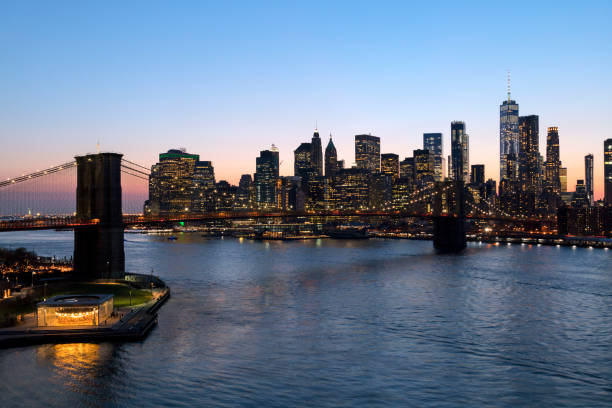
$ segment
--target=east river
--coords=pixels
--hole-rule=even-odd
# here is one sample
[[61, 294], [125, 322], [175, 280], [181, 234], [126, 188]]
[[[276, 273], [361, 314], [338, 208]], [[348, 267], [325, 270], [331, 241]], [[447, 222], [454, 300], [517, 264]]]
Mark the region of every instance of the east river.
[[[295, 242], [263, 242], [233, 239], [205, 239], [196, 234], [179, 235], [175, 242], [161, 236], [126, 234], [126, 264], [128, 271], [157, 274], [172, 287], [173, 297], [159, 312], [159, 324], [144, 342], [120, 344], [62, 344], [0, 350], [0, 407], [41, 407], [258, 406], [266, 407], [379, 406], [612, 406], [612, 251], [579, 248], [519, 245], [501, 246], [473, 243], [460, 255], [436, 255], [429, 241], [389, 240], [319, 240]], [[0, 233], [0, 246], [15, 248], [21, 245], [42, 255], [71, 256], [72, 232]]]

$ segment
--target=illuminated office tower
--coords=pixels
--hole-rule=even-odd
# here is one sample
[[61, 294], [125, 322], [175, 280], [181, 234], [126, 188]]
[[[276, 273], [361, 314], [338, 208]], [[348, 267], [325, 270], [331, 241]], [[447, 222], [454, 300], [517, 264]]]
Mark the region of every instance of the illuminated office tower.
[[311, 141], [312, 151], [312, 160], [314, 171], [316, 176], [323, 176], [323, 165], [322, 146], [320, 137], [318, 132], [316, 128]]
[[381, 172], [386, 175], [390, 176], [392, 183], [399, 177], [399, 155], [391, 153], [381, 154]]
[[199, 155], [186, 153], [185, 149], [172, 149], [160, 154], [158, 163], [152, 166], [149, 181], [149, 199], [147, 205], [149, 211], [154, 214], [167, 213], [187, 212], [192, 210], [192, 203], [194, 188], [194, 171], [196, 163], [199, 161]]
[[478, 165], [472, 165], [471, 168], [471, 174], [470, 183], [476, 185], [484, 184], [485, 182], [485, 165], [481, 164], [476, 164]]
[[414, 158], [412, 157], [407, 157], [402, 161], [400, 163], [400, 178], [407, 179], [411, 181], [412, 183], [414, 180]]
[[559, 171], [560, 185], [560, 191], [563, 192], [567, 192], [567, 168], [565, 167], [560, 167]]
[[302, 178], [295, 176], [291, 176], [287, 177], [278, 177], [276, 186], [277, 196], [277, 209], [284, 211], [300, 211], [304, 210], [304, 202], [305, 200], [304, 193], [301, 187]]
[[372, 210], [383, 210], [388, 209], [391, 204], [392, 198], [392, 188], [393, 184], [391, 175], [382, 172], [380, 173], [370, 173], [368, 183], [368, 208]]
[[577, 180], [577, 182], [574, 193], [572, 194], [571, 203], [571, 207], [589, 207], [590, 205], [587, 189], [584, 180]]
[[452, 161], [452, 157], [453, 156], [449, 155], [447, 157], [447, 176], [446, 174], [447, 179], [451, 180], [453, 178]]
[[530, 216], [535, 214], [537, 205], [537, 200], [541, 192], [541, 181], [539, 165], [539, 117], [535, 115], [523, 116], [519, 118], [519, 158], [518, 156], [519, 168], [520, 198], [519, 207], [519, 214]]
[[541, 179], [543, 180], [542, 193], [540, 197], [540, 210], [544, 211], [549, 215], [553, 215], [557, 213], [557, 209], [562, 204], [561, 193], [561, 179], [560, 175], [561, 163], [559, 159], [559, 136], [557, 127], [549, 127], [547, 130], [546, 155], [546, 159], [541, 166]]
[[444, 176], [443, 171], [443, 138], [442, 133], [423, 133], [423, 148], [430, 151], [432, 153], [434, 162], [434, 177], [435, 181], [443, 181]]
[[238, 191], [238, 187], [230, 184], [226, 180], [222, 180], [215, 184], [215, 211], [232, 211], [235, 207]]
[[209, 211], [213, 211], [216, 209], [215, 202], [216, 191], [214, 169], [210, 161], [196, 161], [194, 166], [193, 183], [193, 200], [192, 207], [193, 211], [205, 212]]
[[585, 186], [589, 204], [593, 206], [593, 155], [589, 154], [585, 156]]
[[314, 165], [312, 158], [312, 143], [301, 143], [299, 147], [294, 151], [294, 176], [298, 176], [304, 179], [309, 179], [313, 177], [316, 171]]
[[465, 133], [465, 123], [461, 121], [453, 121], [451, 124], [451, 139], [452, 175], [454, 180], [461, 181], [465, 183], [469, 182], [469, 160], [467, 156], [469, 149], [469, 143], [467, 139], [467, 135]]
[[335, 196], [333, 199], [338, 210], [363, 210], [368, 208], [369, 200], [369, 185], [370, 173], [367, 169], [351, 168], [346, 169], [340, 169], [337, 174], [334, 189]]
[[415, 182], [418, 187], [422, 187], [426, 185], [434, 182], [434, 156], [430, 150], [422, 149], [418, 149], [413, 151], [414, 165], [414, 176]]
[[604, 141], [604, 198], [605, 204], [612, 205], [612, 138], [611, 138]]
[[558, 127], [549, 127], [547, 133], [546, 161], [545, 164], [545, 173], [546, 187], [549, 193], [551, 193], [559, 195], [561, 191], [560, 171], [561, 167], [559, 147], [559, 142]]
[[339, 169], [336, 149], [333, 143], [331, 133], [330, 138], [327, 146], [325, 150], [325, 177], [333, 177], [338, 170]]
[[469, 182], [470, 172], [469, 149], [469, 135], [465, 132], [463, 139], [463, 178], [465, 183]]
[[259, 207], [263, 209], [270, 209], [275, 207], [277, 198], [276, 191], [276, 181], [279, 176], [279, 153], [277, 148], [273, 145], [270, 150], [265, 150], [260, 152], [260, 156], [256, 158], [256, 170], [254, 180], [256, 191], [256, 200]]
[[355, 135], [355, 160], [358, 168], [367, 170], [371, 172], [380, 172], [380, 138], [372, 135]]
[[243, 174], [240, 179], [237, 192], [236, 199], [236, 209], [250, 209], [254, 208], [256, 200], [256, 192], [252, 177], [250, 174]]
[[504, 179], [508, 179], [507, 168], [507, 157], [512, 150], [515, 154], [520, 151], [519, 146], [519, 106], [515, 101], [511, 99], [510, 86], [510, 76], [508, 73], [508, 81], [507, 98], [500, 106], [500, 181]]

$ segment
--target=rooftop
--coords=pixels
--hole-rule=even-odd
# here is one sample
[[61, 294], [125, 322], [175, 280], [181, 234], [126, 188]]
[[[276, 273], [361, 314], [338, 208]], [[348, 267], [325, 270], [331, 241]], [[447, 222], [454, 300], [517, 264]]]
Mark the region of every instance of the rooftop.
[[37, 305], [50, 306], [90, 306], [99, 305], [114, 297], [110, 294], [88, 294], [86, 295], [60, 295], [54, 296], [50, 298], [43, 302], [41, 302]]

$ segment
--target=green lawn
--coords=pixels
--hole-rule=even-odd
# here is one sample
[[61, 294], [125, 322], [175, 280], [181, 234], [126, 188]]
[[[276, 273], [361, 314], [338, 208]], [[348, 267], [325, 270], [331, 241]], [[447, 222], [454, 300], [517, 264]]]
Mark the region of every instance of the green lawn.
[[[130, 306], [130, 286], [123, 284], [108, 284], [86, 283], [70, 283], [70, 284], [48, 290], [47, 297], [58, 295], [71, 294], [110, 294], [114, 295], [114, 307], [123, 307]], [[131, 288], [131, 304], [132, 306], [144, 303], [152, 299], [150, 291], [146, 290]]]

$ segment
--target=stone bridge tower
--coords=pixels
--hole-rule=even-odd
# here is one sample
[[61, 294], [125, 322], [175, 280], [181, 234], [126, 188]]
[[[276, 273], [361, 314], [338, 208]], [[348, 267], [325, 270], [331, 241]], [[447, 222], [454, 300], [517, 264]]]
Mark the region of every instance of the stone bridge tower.
[[461, 181], [447, 181], [443, 182], [436, 182], [435, 188], [433, 212], [434, 236], [434, 248], [441, 251], [447, 252], [460, 251], [466, 248], [465, 215], [465, 202], [464, 183]]
[[75, 276], [80, 279], [123, 279], [125, 270], [124, 237], [124, 229], [122, 213], [121, 170], [122, 155], [115, 153], [101, 153], [76, 157], [77, 165], [76, 217], [78, 222], [88, 223], [95, 222], [91, 225], [79, 226], [74, 229], [75, 236], [74, 245], [74, 266]]

